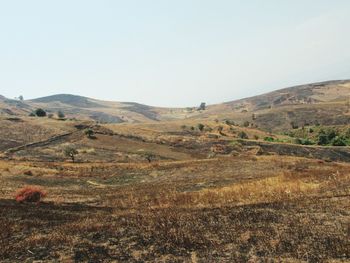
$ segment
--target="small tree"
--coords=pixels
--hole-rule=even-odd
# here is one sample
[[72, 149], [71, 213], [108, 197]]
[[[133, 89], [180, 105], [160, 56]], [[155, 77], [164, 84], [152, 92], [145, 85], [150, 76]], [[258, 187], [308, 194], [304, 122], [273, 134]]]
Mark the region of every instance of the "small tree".
[[198, 110], [205, 110], [206, 108], [206, 103], [204, 102], [202, 102], [199, 107]]
[[148, 152], [147, 151], [144, 155], [145, 159], [150, 163], [154, 160], [156, 159], [156, 155], [152, 153]]
[[39, 108], [38, 109], [37, 108], [35, 112], [36, 116], [41, 117], [45, 117], [46, 115], [46, 113], [43, 109]]
[[242, 131], [238, 133], [238, 137], [242, 139], [248, 139], [248, 135], [243, 131]]
[[20, 101], [23, 101], [24, 99], [25, 98], [21, 95], [18, 97]]
[[199, 123], [197, 126], [200, 131], [203, 131], [205, 126], [203, 124]]
[[64, 119], [65, 118], [65, 114], [61, 111], [59, 111], [58, 110], [57, 115], [59, 119]]
[[94, 135], [94, 131], [91, 129], [87, 129], [85, 132], [85, 133], [89, 139], [91, 139], [95, 138]]
[[65, 156], [69, 157], [71, 158], [73, 163], [75, 162], [75, 154], [76, 156], [79, 152], [76, 149], [76, 148], [72, 146], [69, 146], [65, 148], [64, 151]]
[[298, 125], [293, 121], [291, 122], [290, 123], [290, 124], [293, 130], [294, 129], [298, 129]]
[[320, 145], [327, 145], [329, 143], [328, 136], [324, 130], [320, 130], [319, 135], [318, 133], [317, 144]]

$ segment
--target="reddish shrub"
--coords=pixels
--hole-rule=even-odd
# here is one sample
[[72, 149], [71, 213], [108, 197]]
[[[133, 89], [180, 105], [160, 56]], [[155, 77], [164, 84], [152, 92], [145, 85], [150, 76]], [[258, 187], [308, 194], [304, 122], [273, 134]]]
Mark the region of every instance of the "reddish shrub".
[[40, 188], [35, 186], [27, 186], [18, 190], [15, 197], [17, 202], [36, 202], [36, 203], [40, 202], [42, 198], [43, 198], [48, 194]]
[[25, 171], [24, 174], [25, 175], [32, 176], [33, 175], [32, 171], [28, 170], [29, 171]]

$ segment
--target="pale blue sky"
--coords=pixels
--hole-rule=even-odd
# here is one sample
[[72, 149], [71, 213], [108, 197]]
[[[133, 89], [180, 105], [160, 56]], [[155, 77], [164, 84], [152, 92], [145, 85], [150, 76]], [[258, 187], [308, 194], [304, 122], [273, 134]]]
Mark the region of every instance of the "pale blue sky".
[[59, 93], [68, 93], [115, 101], [131, 101], [160, 106], [192, 106], [204, 101], [212, 104], [258, 94], [292, 85], [325, 80], [350, 78], [350, 0], [249, 0], [245, 1], [223, 0], [123, 0], [108, 1], [100, 0], [63, 0], [57, 1], [39, 0], [0, 0], [0, 94], [11, 98], [23, 94], [26, 99]]

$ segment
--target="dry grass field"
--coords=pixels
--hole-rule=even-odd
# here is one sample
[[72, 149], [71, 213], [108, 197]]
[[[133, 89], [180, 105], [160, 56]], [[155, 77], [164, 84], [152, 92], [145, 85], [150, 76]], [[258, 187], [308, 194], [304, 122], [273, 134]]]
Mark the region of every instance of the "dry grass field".
[[[195, 120], [142, 124], [99, 125], [89, 122], [23, 118], [21, 122], [2, 119], [0, 132], [13, 140], [13, 145], [3, 145], [0, 167], [0, 262], [280, 262], [349, 262], [350, 256], [350, 163], [316, 159], [308, 153], [308, 158], [278, 154], [282, 145], [270, 144], [270, 152], [261, 151], [262, 147], [252, 144], [254, 140], [237, 141], [237, 134], [243, 130], [251, 139], [255, 135], [261, 138], [269, 134], [252, 128], [233, 127], [214, 121], [205, 121], [203, 131], [199, 131]], [[41, 187], [48, 195], [41, 203], [17, 203], [14, 197], [17, 190], [26, 186]], [[66, 145], [73, 145], [79, 150], [74, 163], [62, 153]], [[80, 127], [93, 127], [95, 138], [88, 138]], [[153, 158], [148, 162], [147, 155]]]
[[[255, 97], [207, 107], [204, 111], [195, 108], [179, 109], [156, 108], [134, 103], [105, 102], [72, 95], [57, 95], [30, 101], [19, 101], [0, 98], [0, 262], [236, 262], [350, 262], [350, 137], [348, 95], [349, 81], [330, 81], [285, 89]], [[62, 109], [67, 115], [64, 119], [55, 115], [41, 118], [27, 115], [40, 106], [52, 114]], [[323, 144], [318, 143], [321, 137], [328, 140]]]
[[[1, 198], [0, 202], [1, 216], [1, 246], [0, 259], [4, 262], [31, 261], [35, 260], [69, 262], [231, 262], [266, 262], [346, 262], [350, 256], [349, 242], [350, 204], [350, 164], [330, 163], [300, 158], [272, 156], [246, 156], [245, 158], [235, 157], [224, 157], [209, 160], [158, 162], [147, 164], [104, 164], [98, 163], [80, 164], [0, 161]], [[14, 201], [13, 196], [16, 189], [26, 185], [40, 186], [49, 193], [44, 202], [37, 204], [19, 204]], [[32, 176], [24, 175], [28, 170], [32, 172]]]

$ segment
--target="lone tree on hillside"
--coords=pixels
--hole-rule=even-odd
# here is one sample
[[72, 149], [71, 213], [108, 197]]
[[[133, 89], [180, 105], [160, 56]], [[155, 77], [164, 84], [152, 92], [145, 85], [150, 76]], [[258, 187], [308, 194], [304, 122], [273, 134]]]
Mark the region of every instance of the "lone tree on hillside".
[[59, 111], [58, 110], [57, 115], [59, 119], [64, 119], [65, 118], [65, 114], [61, 111]]
[[86, 131], [85, 129], [85, 133], [89, 139], [91, 139], [95, 138], [94, 133], [95, 132], [91, 129], [87, 129]]
[[204, 102], [202, 102], [199, 107], [198, 110], [205, 110], [206, 108], [206, 103]]
[[43, 109], [39, 108], [38, 109], [37, 108], [35, 112], [36, 116], [41, 117], [45, 117], [46, 115], [46, 113]]
[[76, 155], [80, 152], [78, 152], [75, 147], [71, 146], [67, 146], [64, 150], [65, 157], [66, 156], [71, 158], [73, 163], [75, 162], [75, 155]]
[[25, 98], [21, 95], [17, 98], [21, 101], [25, 100], [23, 99]]

